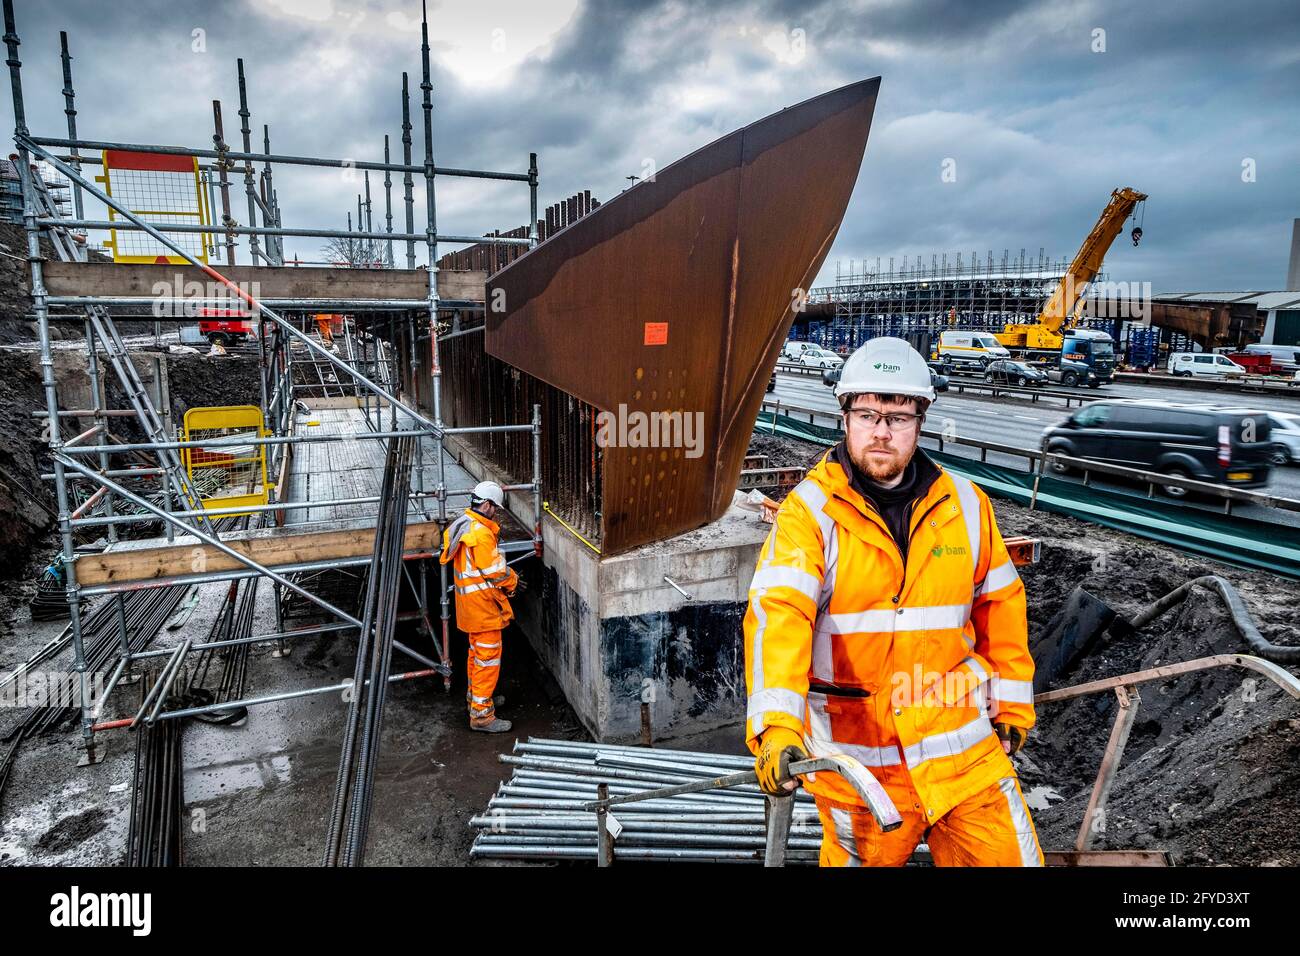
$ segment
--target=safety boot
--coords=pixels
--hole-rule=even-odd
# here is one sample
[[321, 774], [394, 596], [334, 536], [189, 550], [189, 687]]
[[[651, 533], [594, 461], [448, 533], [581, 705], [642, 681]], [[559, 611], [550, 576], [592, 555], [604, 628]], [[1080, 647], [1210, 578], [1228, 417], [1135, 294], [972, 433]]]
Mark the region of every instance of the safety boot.
[[489, 720], [480, 722], [471, 719], [470, 729], [474, 731], [496, 734], [509, 732], [512, 727], [512, 722], [495, 717]]

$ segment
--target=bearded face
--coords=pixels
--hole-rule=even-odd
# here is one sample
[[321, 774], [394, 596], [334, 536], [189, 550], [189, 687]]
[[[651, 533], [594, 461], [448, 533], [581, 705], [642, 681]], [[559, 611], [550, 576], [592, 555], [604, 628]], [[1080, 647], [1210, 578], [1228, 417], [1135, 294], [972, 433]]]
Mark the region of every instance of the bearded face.
[[888, 488], [897, 484], [916, 450], [921, 428], [921, 403], [915, 399], [896, 396], [856, 395], [844, 413], [847, 448], [851, 459], [860, 471], [873, 481]]

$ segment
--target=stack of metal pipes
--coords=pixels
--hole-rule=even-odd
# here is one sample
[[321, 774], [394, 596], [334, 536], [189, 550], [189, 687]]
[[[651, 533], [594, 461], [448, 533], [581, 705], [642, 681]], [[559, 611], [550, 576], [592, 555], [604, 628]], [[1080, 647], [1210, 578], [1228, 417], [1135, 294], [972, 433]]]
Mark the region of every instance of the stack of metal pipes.
[[[753, 769], [753, 757], [531, 738], [498, 759], [515, 767], [511, 780], [501, 784], [485, 813], [470, 820], [479, 831], [471, 850], [472, 858], [530, 860], [597, 860], [597, 814], [583, 805], [597, 799], [597, 785], [606, 783], [610, 798], [689, 783]], [[755, 783], [722, 790], [711, 790], [610, 806], [613, 860], [678, 860], [762, 863], [764, 856], [766, 799]], [[800, 789], [796, 795], [786, 863], [816, 864], [823, 832], [812, 798]]]

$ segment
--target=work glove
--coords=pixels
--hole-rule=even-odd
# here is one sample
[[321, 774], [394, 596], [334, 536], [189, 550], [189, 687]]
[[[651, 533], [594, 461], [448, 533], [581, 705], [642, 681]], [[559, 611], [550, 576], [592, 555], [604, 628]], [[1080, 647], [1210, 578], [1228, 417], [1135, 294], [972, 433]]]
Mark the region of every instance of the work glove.
[[793, 793], [794, 788], [788, 769], [791, 762], [808, 759], [801, 736], [790, 728], [772, 727], [765, 730], [760, 739], [760, 747], [755, 763], [755, 769], [760, 787], [764, 793], [776, 796], [787, 796]]
[[526, 582], [521, 578], [517, 578], [515, 585], [510, 591], [506, 592], [508, 597], [513, 597], [517, 594], [524, 592], [526, 589]]
[[1027, 731], [1019, 726], [999, 722], [994, 724], [994, 728], [998, 736], [1003, 743], [1005, 752], [1009, 755], [1014, 754], [1023, 747], [1027, 739]]

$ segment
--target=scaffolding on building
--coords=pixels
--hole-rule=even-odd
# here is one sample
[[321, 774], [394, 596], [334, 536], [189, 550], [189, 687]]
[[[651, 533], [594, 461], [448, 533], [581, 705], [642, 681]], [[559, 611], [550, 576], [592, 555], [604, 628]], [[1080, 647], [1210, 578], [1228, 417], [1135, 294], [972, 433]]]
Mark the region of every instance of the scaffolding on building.
[[1032, 322], [1065, 274], [1071, 261], [1049, 258], [1041, 247], [1036, 258], [1021, 248], [1018, 256], [1005, 249], [999, 259], [990, 249], [983, 257], [976, 253], [932, 254], [927, 263], [921, 256], [873, 260], [850, 260], [847, 265], [837, 264], [836, 285], [811, 289], [809, 304], [822, 307], [809, 310], [804, 326], [808, 340], [838, 351], [852, 351], [871, 338], [884, 335], [906, 337], [909, 333], [928, 332], [934, 339], [945, 327], [1000, 332], [1006, 324]]
[[[396, 642], [393, 646], [420, 666], [388, 677], [389, 681], [441, 676], [449, 687], [449, 568], [439, 564], [440, 635], [435, 633], [423, 564], [436, 555], [450, 500], [469, 498], [471, 488], [450, 486], [444, 439], [460, 434], [516, 435], [530, 446], [530, 479], [505, 490], [529, 496], [539, 523], [513, 553], [541, 554], [541, 424], [536, 405], [529, 421], [449, 427], [442, 418], [439, 310], [481, 311], [483, 302], [445, 297], [439, 289], [439, 246], [484, 243], [532, 248], [539, 241], [536, 227], [514, 237], [444, 234], [437, 228], [435, 182], [440, 176], [527, 184], [531, 224], [537, 222], [537, 154], [522, 172], [453, 168], [434, 164], [428, 21], [421, 28], [424, 159], [413, 163], [408, 78], [402, 74], [402, 162], [390, 162], [387, 136], [382, 162], [270, 153], [269, 126], [263, 126], [263, 152], [253, 152], [245, 66], [238, 62], [242, 148], [234, 151], [225, 141], [219, 101], [214, 101], [213, 148], [112, 142], [79, 137], [67, 34], [60, 34], [67, 136], [40, 136], [28, 129], [13, 1], [4, 0], [5, 38], [15, 117], [15, 142], [43, 383], [61, 551], [84, 764], [102, 758], [95, 734], [112, 729], [339, 691], [347, 682], [197, 706], [174, 706], [167, 695], [193, 653], [316, 635], [358, 634], [367, 626], [320, 582], [331, 573], [357, 574], [373, 563], [370, 549], [344, 557], [255, 559], [252, 536], [289, 534], [293, 515], [343, 507], [362, 517], [347, 526], [373, 538], [382, 496], [371, 494], [323, 500], [286, 498], [286, 477], [293, 454], [312, 447], [381, 447], [403, 439], [416, 443], [408, 502], [424, 535], [414, 547], [408, 526], [400, 569], [418, 609], [409, 614], [431, 638], [438, 661]], [[146, 360], [146, 375], [115, 325], [115, 315], [144, 316], [171, 323], [190, 322], [197, 307], [245, 309], [256, 324], [262, 433], [178, 441], [161, 356]], [[276, 592], [276, 632], [235, 639], [182, 643], [173, 651], [149, 650], [129, 625], [124, 600], [133, 593], [247, 579], [269, 579]], [[275, 177], [295, 167], [384, 173], [386, 228], [374, 230], [366, 198], [364, 226], [348, 231], [284, 226]], [[82, 171], [113, 151], [192, 160], [209, 207], [220, 219], [189, 222], [137, 213]], [[250, 276], [300, 291], [308, 269], [285, 267], [285, 237], [347, 238], [368, 242], [386, 273], [364, 291], [261, 296]], [[103, 270], [148, 270], [162, 267], [88, 262], [88, 235], [93, 229], [133, 234], [186, 275], [209, 281], [202, 296], [185, 295], [179, 277], [174, 293], [130, 295]], [[264, 453], [268, 503], [215, 508], [186, 464], [193, 450], [222, 451], [223, 443]], [[164, 544], [184, 544], [205, 558], [183, 572], [79, 578], [79, 563], [104, 559], [130, 527], [161, 526]], [[51, 345], [51, 325], [76, 322], [84, 329], [91, 408], [61, 408]], [[91, 667], [110, 675], [99, 700], [105, 700], [136, 665], [166, 658], [146, 705], [132, 718], [103, 721], [92, 707]], [[316, 433], [297, 426], [296, 415], [305, 399], [354, 400], [363, 411], [365, 431]], [[90, 660], [82, 631], [89, 599], [116, 604], [116, 646]], [[288, 629], [283, 612], [291, 598], [324, 613], [327, 622]], [[341, 342], [327, 343], [312, 332], [314, 314], [346, 313]], [[103, 529], [110, 547], [102, 556], [79, 555], [74, 538], [85, 529]], [[406, 229], [393, 231], [393, 173], [402, 174]], [[144, 441], [118, 441], [107, 426], [126, 417], [137, 421]], [[71, 212], [51, 190], [41, 170], [49, 167], [71, 187]], [[247, 223], [235, 219], [231, 177], [243, 174]], [[425, 181], [424, 229], [417, 232], [413, 182], [417, 175]], [[128, 409], [108, 408], [108, 376], [113, 375], [129, 400]], [[406, 273], [392, 269], [394, 243], [406, 243]], [[106, 221], [87, 217], [87, 196], [110, 210]], [[236, 244], [245, 237], [251, 266], [236, 265]], [[90, 427], [65, 440], [62, 426], [71, 420]], [[61, 263], [42, 258], [41, 238], [48, 238]], [[403, 394], [429, 395], [430, 416]], [[416, 270], [416, 243], [426, 246], [428, 268]], [[236, 516], [249, 516], [255, 530], [231, 531]], [[101, 269], [85, 290], [69, 278]], [[409, 368], [400, 368], [400, 341], [409, 342]], [[141, 492], [142, 477], [156, 481], [154, 493]], [[422, 328], [431, 344], [417, 349]], [[223, 273], [204, 262], [224, 260]], [[413, 576], [406, 562], [420, 562]]]

